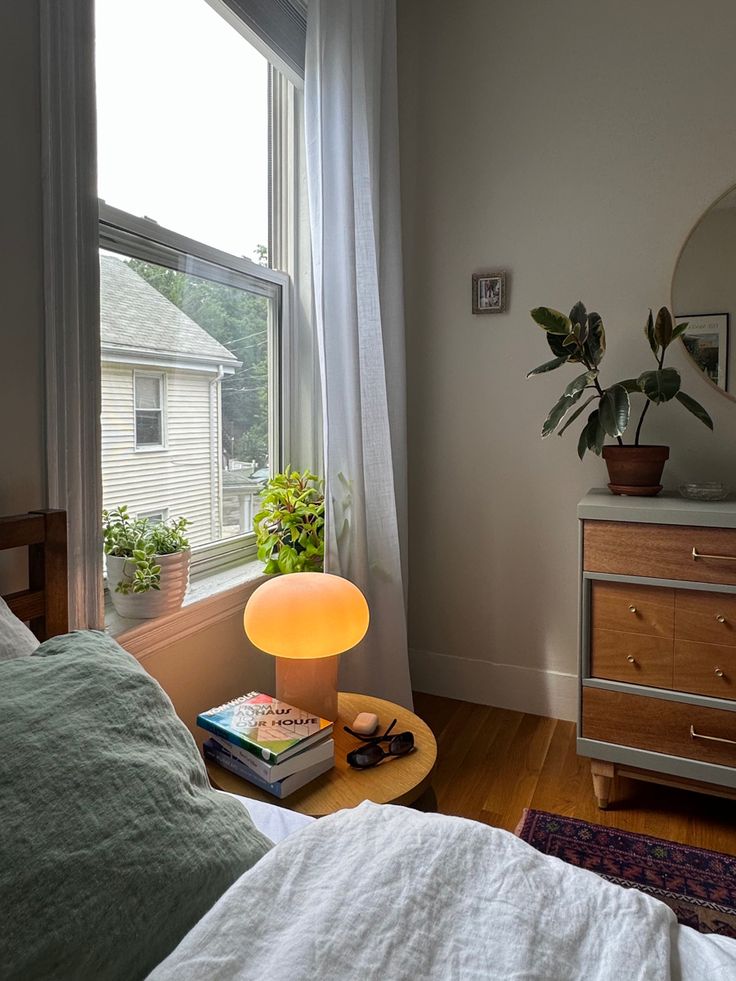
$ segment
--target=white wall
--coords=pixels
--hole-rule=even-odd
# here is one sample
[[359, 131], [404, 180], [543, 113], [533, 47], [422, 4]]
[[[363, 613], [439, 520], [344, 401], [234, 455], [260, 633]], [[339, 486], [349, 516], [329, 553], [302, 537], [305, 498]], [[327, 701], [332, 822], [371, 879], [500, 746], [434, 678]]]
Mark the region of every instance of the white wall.
[[[526, 0], [517, 3], [483, 0], [398, 0], [402, 175], [409, 380], [410, 496], [410, 638], [416, 687], [468, 699], [572, 718], [576, 659], [577, 500], [591, 486], [605, 483], [604, 466], [596, 457], [579, 463], [575, 450], [577, 431], [542, 442], [538, 434], [547, 411], [571, 376], [567, 369], [526, 382], [526, 371], [550, 357], [541, 331], [530, 322], [528, 309], [543, 303], [567, 310], [579, 298], [603, 314], [610, 347], [603, 380], [629, 376], [652, 366], [642, 330], [648, 307], [669, 303], [671, 277], [678, 250], [697, 217], [736, 180], [736, 62], [733, 57], [736, 6], [728, 0], [648, 0]], [[682, 369], [686, 390], [705, 404], [716, 421], [714, 436], [676, 404], [650, 412], [645, 436], [672, 445], [665, 483], [674, 487], [683, 478], [726, 478], [736, 488], [736, 406], [714, 392], [678, 350], [671, 361]], [[510, 309], [505, 315], [470, 315], [470, 273], [496, 266], [510, 271]]]

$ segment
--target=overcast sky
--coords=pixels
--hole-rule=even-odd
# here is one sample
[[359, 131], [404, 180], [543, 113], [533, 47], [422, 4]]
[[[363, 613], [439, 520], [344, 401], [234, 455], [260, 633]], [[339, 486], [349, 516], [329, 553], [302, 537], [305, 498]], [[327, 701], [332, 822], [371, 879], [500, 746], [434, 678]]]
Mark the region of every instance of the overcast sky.
[[267, 61], [203, 0], [96, 0], [99, 196], [116, 207], [155, 219], [159, 224], [235, 254], [253, 259], [255, 247], [268, 240], [267, 161]]

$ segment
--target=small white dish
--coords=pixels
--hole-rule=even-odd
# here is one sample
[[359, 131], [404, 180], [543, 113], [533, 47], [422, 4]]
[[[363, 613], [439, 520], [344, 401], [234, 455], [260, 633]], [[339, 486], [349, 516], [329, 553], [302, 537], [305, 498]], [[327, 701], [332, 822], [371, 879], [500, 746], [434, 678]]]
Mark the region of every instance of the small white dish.
[[681, 496], [687, 499], [712, 502], [721, 501], [728, 497], [730, 489], [720, 482], [690, 482], [679, 485], [679, 491]]

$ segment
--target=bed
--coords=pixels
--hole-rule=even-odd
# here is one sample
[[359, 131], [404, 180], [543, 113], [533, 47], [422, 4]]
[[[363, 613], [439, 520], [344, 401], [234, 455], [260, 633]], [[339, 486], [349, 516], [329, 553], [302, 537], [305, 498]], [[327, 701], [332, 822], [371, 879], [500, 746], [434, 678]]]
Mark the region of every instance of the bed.
[[[488, 979], [736, 979], [736, 942], [679, 926], [668, 907], [634, 889], [625, 889], [538, 852], [511, 834], [471, 821], [369, 802], [318, 821], [279, 808], [212, 790], [193, 741], [161, 690], [134, 659], [97, 631], [66, 634], [66, 545], [61, 511], [0, 519], [0, 548], [29, 548], [29, 588], [8, 598], [0, 629], [8, 660], [0, 660], [2, 817], [0, 824], [0, 892], [4, 904], [0, 948], [1, 977], [149, 978], [153, 981], [282, 977], [297, 979]], [[144, 718], [150, 706], [151, 730], [137, 721]], [[19, 619], [33, 625], [34, 640]]]

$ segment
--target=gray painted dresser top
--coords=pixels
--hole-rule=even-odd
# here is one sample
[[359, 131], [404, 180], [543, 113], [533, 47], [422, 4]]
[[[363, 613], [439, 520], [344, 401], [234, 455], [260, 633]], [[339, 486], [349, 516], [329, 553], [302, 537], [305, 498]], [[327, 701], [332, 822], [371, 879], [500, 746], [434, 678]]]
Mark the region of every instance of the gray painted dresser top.
[[701, 502], [684, 499], [676, 492], [664, 491], [658, 496], [649, 498], [612, 495], [607, 488], [594, 488], [589, 491], [578, 504], [577, 514], [579, 519], [631, 522], [725, 528], [736, 528], [736, 501], [732, 497], [720, 502]]

